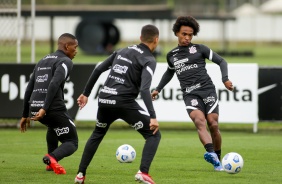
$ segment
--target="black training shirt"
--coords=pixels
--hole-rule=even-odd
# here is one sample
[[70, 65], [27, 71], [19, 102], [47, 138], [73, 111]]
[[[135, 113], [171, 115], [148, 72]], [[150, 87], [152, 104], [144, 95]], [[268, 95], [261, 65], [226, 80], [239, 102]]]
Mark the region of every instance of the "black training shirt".
[[24, 98], [24, 104], [23, 117], [28, 117], [29, 111], [30, 109], [32, 116], [42, 108], [47, 112], [53, 110], [67, 110], [64, 101], [64, 93], [63, 91], [65, 82], [69, 75], [72, 69], [73, 65], [72, 60], [64, 54], [64, 52], [58, 49], [57, 51], [42, 58], [36, 65], [27, 86]]
[[222, 78], [223, 83], [228, 80], [228, 75], [227, 62], [221, 57], [216, 53], [206, 46], [204, 45], [191, 43], [187, 46], [179, 46], [175, 48], [168, 52], [167, 57], [168, 69], [164, 74], [156, 90], [160, 92], [164, 87], [171, 79], [175, 72], [177, 76], [180, 83], [181, 89], [184, 95], [187, 94], [198, 94], [202, 92], [207, 91], [211, 89], [214, 91], [215, 87], [210, 77], [207, 72], [206, 67], [206, 63], [205, 58], [219, 65], [221, 70]]
[[150, 50], [146, 45], [141, 43], [142, 44], [129, 46], [115, 52], [111, 55], [94, 69], [86, 85], [85, 89], [83, 93], [85, 96], [89, 96], [94, 85], [103, 71], [110, 69], [110, 72], [99, 94], [99, 103], [106, 104], [113, 107], [125, 107], [129, 108], [127, 104], [135, 100], [138, 97], [139, 91], [149, 113], [151, 118], [156, 118], [156, 115], [153, 106], [150, 93], [150, 88], [152, 80], [153, 75], [156, 67], [156, 61]]

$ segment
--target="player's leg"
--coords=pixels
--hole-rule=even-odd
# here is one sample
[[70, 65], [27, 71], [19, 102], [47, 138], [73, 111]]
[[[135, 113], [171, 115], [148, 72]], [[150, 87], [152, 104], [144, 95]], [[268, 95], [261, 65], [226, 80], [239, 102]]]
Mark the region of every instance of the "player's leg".
[[208, 127], [209, 128], [212, 139], [212, 145], [215, 153], [205, 155], [206, 160], [214, 165], [214, 169], [217, 171], [223, 171], [223, 169], [220, 162], [221, 148], [221, 137], [218, 125], [218, 114], [219, 112], [218, 101], [216, 93], [213, 91], [206, 96], [203, 100], [205, 103], [206, 116]]
[[204, 146], [207, 144], [212, 143], [212, 139], [207, 129], [206, 125], [206, 121], [204, 113], [200, 110], [193, 110], [189, 115], [195, 126], [197, 130], [199, 138], [201, 142]]
[[[47, 114], [43, 121], [50, 129], [50, 134], [49, 132], [48, 138], [51, 143], [51, 139], [55, 142], [55, 138], [50, 138], [51, 136], [55, 136], [62, 144], [58, 147], [57, 148], [53, 150], [55, 147], [55, 143], [52, 149], [50, 147], [50, 152], [43, 157], [43, 162], [52, 168], [56, 174], [65, 174], [66, 172], [64, 168], [59, 164], [58, 165], [58, 161], [72, 154], [77, 150], [78, 146], [78, 138], [75, 125], [70, 117], [66, 111], [56, 111], [52, 112], [48, 112], [48, 116]], [[51, 130], [53, 130], [53, 133], [51, 133]]]
[[75, 183], [76, 183], [80, 184], [84, 182], [86, 174], [86, 171], [98, 148], [100, 144], [107, 132], [112, 122], [116, 120], [118, 118], [117, 113], [114, 109], [108, 108], [103, 108], [99, 107], [98, 109], [97, 116], [96, 126], [94, 130], [88, 140], [84, 148], [84, 149], [77, 174], [76, 178], [75, 179]]
[[207, 151], [214, 151], [213, 148], [214, 147], [206, 146], [207, 145], [212, 144], [212, 139], [210, 134], [207, 129], [206, 124], [206, 118], [204, 113], [205, 111], [205, 106], [202, 100], [202, 99], [197, 96], [193, 96], [192, 95], [184, 97], [184, 101], [186, 106], [186, 110], [187, 110], [189, 116], [193, 122], [197, 130], [198, 135], [201, 142], [204, 146]]
[[59, 112], [52, 113], [53, 121], [54, 125], [52, 125], [53, 130], [61, 143], [61, 145], [56, 149], [53, 152], [49, 153], [52, 156], [58, 161], [59, 161], [66, 157], [71, 155], [77, 150], [78, 146], [78, 140], [77, 131], [74, 123], [70, 116], [69, 116], [67, 112], [63, 111]]
[[149, 114], [145, 111], [136, 103], [135, 103], [128, 106], [132, 108], [133, 109], [126, 109], [122, 112], [121, 113], [121, 119], [123, 119], [142, 135], [146, 141], [143, 148], [141, 161], [138, 173], [136, 174], [135, 178], [140, 181], [154, 183], [154, 182], [149, 175], [149, 171], [150, 167], [158, 148], [159, 143], [161, 138], [161, 134], [158, 130], [156, 134], [153, 134], [153, 130], [150, 130], [150, 119]]
[[[54, 130], [52, 129], [54, 128], [47, 127], [46, 139], [47, 145], [47, 149], [48, 153], [52, 153], [54, 150], [58, 148], [58, 141], [59, 141], [57, 136]], [[46, 171], [53, 171], [52, 167], [48, 165], [46, 167]]]
[[221, 148], [221, 135], [218, 126], [218, 114], [216, 113], [211, 113], [207, 115], [208, 126], [210, 131], [213, 143], [212, 145], [213, 145], [215, 153], [209, 154], [205, 154], [205, 158], [206, 160], [214, 165], [214, 169], [217, 171], [223, 171], [223, 168], [220, 162]]
[[205, 115], [206, 109], [206, 105], [201, 98], [200, 98], [196, 96], [186, 96], [184, 99], [187, 111], [195, 126], [197, 130], [198, 134], [200, 140], [207, 152], [204, 155], [205, 160], [213, 165], [215, 170], [221, 170], [220, 166], [221, 166], [216, 154], [215, 155], [214, 150], [212, 138], [206, 127], [206, 119]]
[[219, 111], [218, 100], [216, 92], [212, 91], [212, 92], [208, 94], [206, 98], [204, 99], [206, 102], [206, 116], [208, 127], [209, 128], [213, 143], [213, 146], [216, 153], [220, 161], [221, 151], [221, 145], [222, 141], [218, 123], [218, 117]]
[[212, 114], [208, 114], [207, 117], [208, 126], [210, 131], [213, 143], [214, 149], [219, 159], [221, 159], [221, 148], [222, 140], [221, 135], [218, 124], [218, 114], [216, 113], [210, 113]]
[[58, 141], [59, 141], [57, 136], [54, 130], [52, 129], [54, 128], [48, 127], [47, 128], [46, 139], [47, 145], [47, 149], [48, 153], [50, 153], [54, 151], [54, 150], [58, 148]]

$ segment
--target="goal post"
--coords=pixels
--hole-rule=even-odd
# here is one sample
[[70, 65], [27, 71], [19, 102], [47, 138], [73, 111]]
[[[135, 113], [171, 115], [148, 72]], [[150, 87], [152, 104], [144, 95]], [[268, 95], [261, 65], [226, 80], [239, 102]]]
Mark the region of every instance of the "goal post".
[[[0, 55], [1, 55], [0, 59], [0, 63], [14, 63], [12, 62], [21, 63], [22, 61], [21, 53], [22, 49], [22, 40], [24, 36], [24, 32], [26, 24], [25, 25], [24, 20], [21, 14], [22, 8], [22, 0], [0, 0]], [[31, 9], [31, 13], [30, 24], [29, 24], [31, 32], [30, 34], [31, 48], [31, 63], [34, 63], [35, 59], [35, 36], [34, 32], [35, 10], [35, 6], [36, 0], [30, 0]]]
[[21, 28], [21, 0], [17, 0], [17, 63], [21, 63], [21, 36], [20, 32]]

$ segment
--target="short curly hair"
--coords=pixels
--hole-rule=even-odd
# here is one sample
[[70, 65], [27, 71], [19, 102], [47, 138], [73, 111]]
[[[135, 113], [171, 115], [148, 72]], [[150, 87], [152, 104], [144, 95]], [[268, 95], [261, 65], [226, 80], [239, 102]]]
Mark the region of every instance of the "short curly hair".
[[194, 17], [190, 16], [179, 16], [176, 21], [175, 24], [174, 24], [172, 29], [175, 35], [176, 35], [176, 33], [180, 31], [181, 26], [188, 26], [192, 28], [194, 30], [193, 35], [196, 36], [200, 30], [200, 26], [199, 24]]

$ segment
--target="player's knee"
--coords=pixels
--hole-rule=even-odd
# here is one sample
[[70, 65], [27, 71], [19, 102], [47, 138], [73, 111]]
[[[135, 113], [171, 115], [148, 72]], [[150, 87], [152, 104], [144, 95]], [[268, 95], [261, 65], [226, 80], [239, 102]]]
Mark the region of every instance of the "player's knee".
[[73, 154], [78, 148], [78, 140], [76, 139], [69, 141], [68, 145], [69, 147], [70, 150], [71, 148]]
[[219, 130], [219, 127], [217, 122], [215, 120], [214, 122], [210, 122], [209, 125], [210, 132], [211, 131], [213, 131], [214, 132]]
[[205, 118], [201, 116], [198, 116], [192, 119], [195, 124], [200, 125], [205, 125], [206, 121], [206, 119]]
[[161, 134], [159, 130], [154, 134], [150, 133], [152, 132], [148, 133], [150, 132], [143, 134], [145, 133], [142, 133], [140, 132], [144, 138], [146, 140], [150, 138], [152, 138], [156, 139], [156, 141], [161, 139]]
[[161, 138], [161, 134], [159, 130], [152, 136], [156, 138], [154, 139], [157, 139], [159, 142]]
[[74, 150], [76, 151], [78, 148], [78, 141], [75, 141], [74, 144]]

